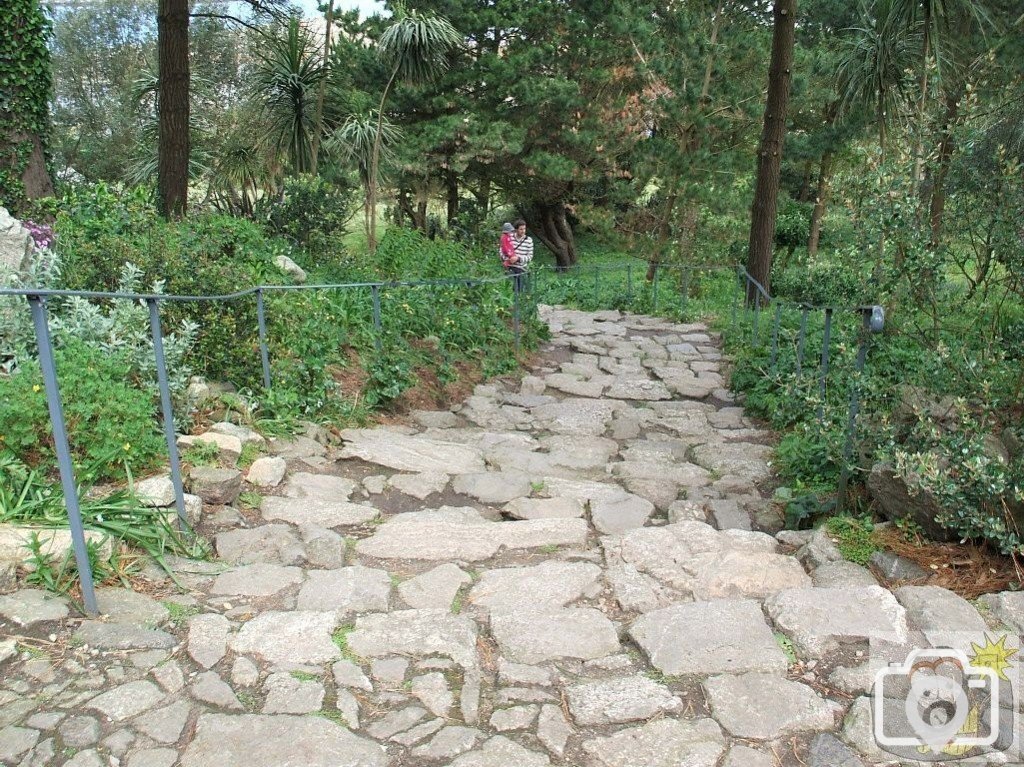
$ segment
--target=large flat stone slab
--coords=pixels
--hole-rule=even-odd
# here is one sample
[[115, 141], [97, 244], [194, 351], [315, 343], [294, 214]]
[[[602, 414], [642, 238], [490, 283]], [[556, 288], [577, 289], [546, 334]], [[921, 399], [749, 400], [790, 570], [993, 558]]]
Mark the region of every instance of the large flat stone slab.
[[778, 629], [789, 637], [800, 654], [807, 659], [818, 659], [838, 649], [842, 645], [879, 639], [899, 644], [907, 641], [908, 629], [905, 610], [887, 589], [877, 586], [832, 589], [806, 588], [783, 591], [768, 599], [765, 604], [767, 613]]
[[472, 579], [468, 574], [452, 563], [445, 563], [401, 583], [398, 587], [399, 594], [409, 607], [414, 609], [431, 608], [450, 609], [453, 601], [460, 588], [470, 583]]
[[523, 520], [553, 518], [578, 518], [584, 516], [586, 509], [584, 503], [574, 498], [560, 497], [562, 498], [518, 498], [510, 502], [503, 507], [503, 511], [511, 517]]
[[482, 451], [475, 447], [425, 438], [382, 429], [347, 429], [340, 432], [345, 444], [340, 454], [342, 458], [356, 458], [404, 472], [440, 472], [450, 474], [476, 473], [486, 470]]
[[491, 632], [505, 657], [515, 662], [529, 664], [538, 664], [561, 659], [591, 660], [618, 652], [620, 647], [615, 625], [600, 611], [590, 608], [571, 608], [545, 611], [526, 611], [491, 615]]
[[908, 622], [923, 632], [929, 643], [934, 647], [963, 647], [963, 634], [978, 634], [987, 630], [987, 623], [970, 603], [951, 591], [937, 586], [903, 586], [894, 592], [897, 601], [906, 609]]
[[235, 653], [256, 655], [265, 661], [279, 666], [296, 665], [318, 665], [338, 660], [341, 656], [339, 648], [332, 640], [332, 633], [338, 622], [335, 612], [294, 611], [290, 612], [271, 612], [263, 613], [244, 624], [231, 641], [231, 648]]
[[205, 713], [199, 716], [195, 737], [185, 750], [181, 760], [181, 767], [385, 767], [388, 758], [379, 745], [321, 717], [282, 715], [228, 715]]
[[527, 549], [562, 545], [581, 546], [586, 542], [587, 523], [580, 519], [541, 519], [505, 522], [489, 522], [475, 509], [464, 507], [443, 507], [437, 510], [404, 513], [396, 515], [380, 525], [371, 537], [361, 540], [357, 545], [357, 551], [363, 555], [387, 559], [447, 560], [479, 561], [491, 558], [503, 547], [511, 549]]
[[528, 496], [531, 492], [530, 478], [526, 473], [515, 470], [506, 470], [456, 475], [452, 485], [454, 492], [470, 496], [486, 504], [503, 504], [518, 498]]
[[164, 693], [152, 682], [141, 680], [124, 684], [104, 692], [88, 701], [86, 707], [99, 712], [113, 721], [123, 721], [139, 714], [157, 705], [164, 697]]
[[773, 740], [796, 732], [809, 730], [818, 731], [831, 730], [835, 725], [836, 707], [819, 697], [811, 687], [771, 674], [750, 673], [741, 675], [726, 675], [710, 678], [704, 685], [714, 717], [728, 732], [737, 737], [759, 740]]
[[234, 564], [250, 564], [260, 562], [266, 562], [292, 565], [301, 562], [306, 554], [294, 529], [286, 525], [263, 525], [256, 528], [233, 530], [217, 534], [215, 538], [215, 546], [218, 557], [226, 562]]
[[583, 748], [589, 759], [588, 767], [669, 767], [715, 767], [726, 748], [726, 742], [720, 727], [712, 720], [707, 718], [682, 721], [666, 717], [643, 725], [621, 730], [609, 736], [584, 741]]
[[233, 569], [218, 576], [211, 587], [210, 593], [217, 595], [235, 595], [256, 597], [273, 595], [303, 581], [303, 572], [300, 568], [267, 563], [258, 563]]
[[283, 494], [290, 498], [309, 498], [321, 501], [338, 502], [347, 502], [357, 486], [356, 482], [348, 478], [324, 474], [315, 474], [304, 472], [300, 472], [292, 475], [283, 489]]
[[371, 506], [343, 501], [324, 500], [310, 497], [298, 498], [285, 498], [268, 496], [263, 499], [260, 507], [263, 518], [268, 521], [283, 521], [297, 526], [314, 525], [323, 528], [358, 525], [363, 524], [379, 516], [379, 510]]
[[307, 579], [299, 592], [296, 605], [299, 610], [323, 611], [334, 610], [339, 618], [363, 612], [387, 611], [391, 587], [390, 577], [387, 571], [358, 566], [329, 570], [311, 570], [307, 572]]
[[662, 527], [646, 527], [629, 531], [621, 535], [602, 538], [608, 566], [630, 565], [678, 592], [681, 598], [692, 598], [698, 600], [748, 598], [762, 599], [781, 590], [810, 586], [810, 578], [795, 558], [775, 553], [776, 543], [771, 537], [763, 534], [736, 530], [718, 531], [709, 525], [694, 521], [684, 521]]
[[582, 597], [601, 577], [601, 568], [589, 563], [546, 562], [535, 566], [487, 570], [469, 593], [469, 602], [495, 612], [536, 609], [553, 609], [562, 607]]
[[69, 614], [69, 609], [65, 601], [39, 589], [22, 589], [11, 594], [0, 597], [0, 617], [20, 626], [28, 627], [36, 624], [60, 621], [66, 618]]
[[546, 755], [528, 750], [517, 743], [501, 735], [496, 735], [485, 742], [481, 748], [462, 755], [450, 763], [450, 767], [548, 767], [550, 760]]
[[623, 405], [606, 400], [579, 398], [570, 398], [560, 402], [542, 405], [532, 409], [532, 415], [540, 427], [557, 434], [583, 435], [601, 436], [612, 417]]
[[752, 671], [784, 674], [788, 667], [788, 660], [775, 640], [774, 634], [765, 621], [761, 606], [754, 600], [717, 600], [709, 602], [682, 603], [647, 613], [630, 625], [629, 634], [645, 652], [653, 666], [663, 673], [671, 676], [692, 674], [705, 675], [726, 673], [739, 674]]
[[635, 676], [595, 680], [566, 687], [569, 709], [576, 724], [583, 726], [605, 725], [647, 720], [657, 715], [679, 711], [682, 707], [682, 701], [671, 693], [667, 687], [645, 676]]
[[468, 616], [451, 614], [447, 609], [420, 609], [362, 616], [356, 620], [355, 627], [346, 637], [347, 647], [358, 656], [370, 658], [398, 655], [417, 657], [441, 655], [449, 658], [464, 668], [475, 668], [477, 664], [476, 646], [477, 626]]

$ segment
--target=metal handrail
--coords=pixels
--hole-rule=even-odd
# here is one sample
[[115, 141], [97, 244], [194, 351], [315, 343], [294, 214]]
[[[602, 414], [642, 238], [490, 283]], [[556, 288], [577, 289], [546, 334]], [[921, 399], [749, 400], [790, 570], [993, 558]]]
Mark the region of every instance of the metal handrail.
[[[163, 423], [168, 452], [176, 510], [182, 523], [186, 521], [183, 485], [163, 343], [160, 313], [160, 302], [191, 303], [255, 298], [263, 385], [268, 390], [272, 385], [264, 297], [267, 292], [278, 292], [367, 289], [371, 292], [376, 349], [381, 350], [383, 333], [381, 298], [382, 290], [422, 287], [474, 287], [507, 283], [512, 287], [513, 330], [517, 355], [520, 347], [521, 317], [520, 295], [514, 275], [507, 274], [497, 277], [477, 277], [424, 280], [360, 282], [305, 285], [258, 285], [231, 293], [215, 295], [177, 295], [96, 291], [53, 290], [31, 287], [0, 287], [0, 296], [20, 296], [26, 298], [31, 311], [53, 434], [54, 443], [86, 612], [96, 614], [97, 605], [77, 494], [77, 489], [56, 369], [47, 308], [47, 300], [75, 297], [110, 300], [126, 300], [144, 302], [148, 309]], [[787, 302], [771, 297], [767, 290], [741, 267], [736, 267], [740, 291], [753, 285], [766, 304], [775, 307], [772, 355], [772, 373], [776, 370], [779, 326], [783, 307], [795, 307], [802, 311], [798, 375], [802, 368], [808, 313], [824, 310], [828, 329], [833, 312], [852, 308], [864, 315], [864, 329], [869, 327], [869, 312], [875, 307], [817, 307], [801, 302]], [[653, 311], [657, 313], [660, 271], [680, 272], [684, 310], [688, 299], [691, 274], [735, 269], [730, 265], [658, 264], [651, 281]], [[536, 264], [533, 269], [539, 275], [548, 272], [592, 271], [595, 276], [595, 299], [599, 293], [600, 273], [625, 268], [629, 294], [632, 298], [632, 269], [634, 261], [623, 264], [599, 264], [577, 265], [568, 270]], [[849, 458], [859, 405], [856, 386], [852, 386], [845, 458]], [[820, 385], [823, 393], [829, 364], [828, 346], [831, 334], [826, 330], [821, 359]], [[870, 333], [864, 332], [857, 358], [857, 375], [863, 370]], [[754, 301], [753, 339], [759, 342], [758, 323], [762, 301]], [[845, 459], [840, 484], [840, 505], [848, 477]], [[730, 326], [735, 326], [740, 293], [736, 293]]]
[[[511, 274], [498, 277], [453, 278], [429, 280], [363, 282], [307, 285], [258, 285], [234, 293], [211, 295], [178, 295], [98, 291], [55, 290], [32, 287], [0, 287], [0, 296], [24, 297], [28, 302], [32, 317], [58, 466], [83, 598], [83, 605], [87, 613], [96, 614], [98, 609], [81, 514], [75, 476], [58, 380], [47, 306], [48, 299], [75, 297], [89, 299], [122, 300], [145, 303], [148, 309], [158, 388], [176, 510], [181, 523], [187, 526], [182, 477], [164, 349], [160, 312], [160, 302], [187, 303], [236, 300], [252, 296], [256, 299], [261, 368], [264, 388], [272, 388], [264, 299], [265, 292], [280, 291], [355, 289], [369, 289], [372, 293], [376, 349], [380, 351], [382, 343], [381, 291], [395, 288], [455, 286], [467, 288], [511, 282]], [[520, 305], [518, 291], [513, 292], [513, 329], [517, 355], [520, 347]]]

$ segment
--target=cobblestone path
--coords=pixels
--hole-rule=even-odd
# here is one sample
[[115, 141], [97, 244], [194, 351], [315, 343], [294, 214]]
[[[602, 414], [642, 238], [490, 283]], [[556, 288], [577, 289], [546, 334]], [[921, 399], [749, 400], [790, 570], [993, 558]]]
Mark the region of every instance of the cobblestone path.
[[27, 588], [0, 598], [0, 761], [7, 765], [89, 767], [532, 767], [574, 765], [590, 767], [842, 767], [899, 762], [875, 747], [871, 735], [868, 638], [898, 650], [941, 643], [947, 632], [1018, 622], [1023, 611], [1011, 594], [992, 598], [986, 617], [951, 593], [931, 586], [880, 587], [870, 571], [845, 561], [826, 534], [784, 532], [770, 502], [772, 437], [745, 417], [726, 387], [717, 337], [701, 325], [677, 325], [650, 317], [541, 309], [553, 332], [534, 369], [514, 385], [484, 384], [452, 412], [416, 412], [410, 425], [347, 430], [340, 446], [327, 447], [307, 437], [271, 442], [272, 457], [254, 463], [248, 478], [265, 496], [258, 511], [208, 506], [201, 526], [216, 543], [216, 563], [173, 561], [184, 595], [150, 567], [156, 598], [112, 588], [101, 591], [102, 621], [78, 620], [63, 601]]

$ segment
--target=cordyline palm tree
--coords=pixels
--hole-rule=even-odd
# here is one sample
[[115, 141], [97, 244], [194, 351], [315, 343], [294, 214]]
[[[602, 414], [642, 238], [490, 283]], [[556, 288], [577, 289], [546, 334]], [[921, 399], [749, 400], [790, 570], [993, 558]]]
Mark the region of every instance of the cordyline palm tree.
[[364, 204], [365, 225], [368, 241], [370, 237], [370, 223], [373, 219], [370, 210], [370, 186], [371, 170], [375, 148], [386, 162], [391, 162], [394, 157], [391, 147], [398, 143], [401, 133], [387, 118], [368, 114], [352, 115], [324, 142], [324, 148], [343, 159], [356, 162], [360, 178], [365, 191]]
[[313, 138], [317, 127], [316, 112], [318, 88], [325, 71], [319, 52], [319, 45], [294, 16], [283, 29], [283, 33], [265, 41], [254, 75], [253, 92], [267, 123], [265, 140], [287, 157], [292, 171], [296, 175], [311, 171]]
[[941, 78], [943, 61], [949, 58], [950, 51], [955, 45], [955, 21], [962, 19], [974, 20], [982, 30], [990, 22], [983, 0], [892, 0], [893, 13], [907, 29], [921, 29], [919, 86], [916, 125], [915, 167], [911, 185], [915, 188], [921, 176], [924, 162], [924, 137], [929, 75], [929, 59], [934, 58], [937, 72]]
[[406, 10], [403, 5], [397, 3], [393, 22], [383, 34], [378, 44], [379, 54], [390, 70], [390, 76], [382, 95], [377, 115], [377, 124], [368, 168], [367, 211], [370, 218], [367, 228], [370, 255], [376, 251], [376, 210], [379, 162], [384, 135], [384, 105], [396, 80], [415, 85], [427, 82], [443, 74], [448, 69], [448, 55], [463, 43], [463, 38], [447, 19], [437, 15]]
[[870, 11], [866, 11], [861, 25], [850, 30], [852, 34], [844, 38], [844, 48], [839, 68], [841, 110], [847, 113], [855, 109], [869, 108], [874, 111], [880, 147], [884, 155], [888, 126], [899, 117], [905, 105], [911, 101], [909, 72], [920, 43], [920, 31], [907, 27], [895, 6], [899, 0], [877, 0]]

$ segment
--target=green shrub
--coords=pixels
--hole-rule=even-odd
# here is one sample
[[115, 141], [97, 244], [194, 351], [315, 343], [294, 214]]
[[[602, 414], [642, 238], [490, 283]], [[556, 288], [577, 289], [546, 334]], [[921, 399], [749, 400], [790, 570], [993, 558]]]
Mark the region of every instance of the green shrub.
[[[74, 339], [55, 353], [69, 441], [77, 467], [93, 467], [97, 479], [123, 478], [121, 467], [125, 464], [135, 473], [152, 465], [164, 449], [152, 393], [127, 379], [125, 373], [131, 363], [122, 353], [108, 353]], [[53, 465], [53, 442], [41, 372], [36, 361], [26, 361], [12, 376], [0, 377], [0, 450], [8, 451], [31, 467]]]
[[346, 233], [346, 224], [352, 215], [353, 187], [342, 179], [343, 183], [330, 183], [321, 177], [304, 175], [299, 177], [286, 179], [280, 197], [263, 199], [257, 206], [256, 217], [267, 222], [268, 229], [275, 234], [289, 237], [297, 244], [315, 254], [341, 249], [341, 236]]

